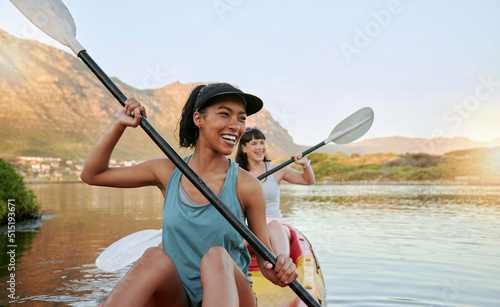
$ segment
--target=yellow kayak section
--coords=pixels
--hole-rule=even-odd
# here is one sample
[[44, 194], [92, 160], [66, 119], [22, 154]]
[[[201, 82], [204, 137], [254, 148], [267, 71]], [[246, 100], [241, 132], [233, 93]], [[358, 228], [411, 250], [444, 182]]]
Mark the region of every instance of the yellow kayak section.
[[[298, 280], [313, 297], [317, 299], [321, 306], [327, 306], [326, 294], [326, 290], [321, 268], [310, 243], [303, 234], [285, 220], [281, 218], [271, 218], [281, 222], [284, 227], [288, 227], [291, 236], [290, 245], [290, 256], [295, 262], [299, 275]], [[253, 281], [253, 290], [257, 295], [259, 307], [265, 307], [306, 306], [298, 296], [288, 287], [282, 288], [272, 283], [263, 276], [257, 264], [253, 249], [249, 247], [252, 259], [252, 262], [249, 269], [250, 276]]]

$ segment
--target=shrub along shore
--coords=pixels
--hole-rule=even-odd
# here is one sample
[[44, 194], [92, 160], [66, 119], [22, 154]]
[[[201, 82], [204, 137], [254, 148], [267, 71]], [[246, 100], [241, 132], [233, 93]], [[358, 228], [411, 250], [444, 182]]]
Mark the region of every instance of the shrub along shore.
[[35, 219], [40, 217], [40, 206], [36, 201], [36, 197], [31, 190], [26, 189], [22, 176], [20, 176], [12, 165], [0, 159], [0, 225], [14, 225], [18, 222], [29, 219]]

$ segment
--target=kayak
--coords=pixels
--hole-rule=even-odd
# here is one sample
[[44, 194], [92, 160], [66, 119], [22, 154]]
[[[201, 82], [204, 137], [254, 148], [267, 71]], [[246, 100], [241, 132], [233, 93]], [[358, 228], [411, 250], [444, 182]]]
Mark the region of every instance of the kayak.
[[[310, 243], [302, 233], [282, 218], [267, 218], [267, 223], [271, 220], [277, 220], [283, 225], [289, 229], [291, 237], [290, 244], [290, 256], [296, 265], [299, 275], [297, 279], [312, 296], [317, 299], [321, 306], [327, 306], [326, 295], [326, 290], [321, 268]], [[248, 270], [253, 283], [253, 290], [257, 295], [259, 306], [273, 306], [277, 307], [294, 306], [306, 306], [298, 296], [288, 287], [282, 288], [273, 284], [262, 275], [258, 266], [253, 248], [246, 243], [251, 256], [251, 263]], [[133, 248], [130, 241], [137, 243], [137, 236], [144, 238], [145, 235], [148, 238], [147, 245], [156, 246], [160, 243], [154, 240], [161, 238], [161, 229], [159, 230], [144, 230], [133, 234], [119, 240], [107, 248], [108, 253], [103, 252], [100, 257], [105, 256], [102, 260], [95, 263], [109, 269], [106, 271], [113, 271], [117, 269], [111, 265], [111, 269], [107, 266], [108, 262], [114, 264], [107, 260], [123, 247], [127, 249]], [[127, 253], [127, 264], [136, 260], [135, 257], [132, 261]]]
[[[326, 294], [326, 290], [321, 268], [310, 243], [302, 233], [282, 218], [271, 218], [277, 220], [290, 230], [291, 237], [290, 246], [290, 256], [296, 265], [299, 275], [297, 279], [312, 296], [317, 299], [321, 306], [327, 306]], [[253, 290], [257, 295], [259, 306], [274, 306], [278, 307], [293, 306], [306, 306], [298, 296], [288, 287], [282, 288], [273, 284], [262, 275], [258, 266], [253, 248], [247, 245], [249, 251], [252, 259], [249, 269], [250, 276], [253, 282]]]

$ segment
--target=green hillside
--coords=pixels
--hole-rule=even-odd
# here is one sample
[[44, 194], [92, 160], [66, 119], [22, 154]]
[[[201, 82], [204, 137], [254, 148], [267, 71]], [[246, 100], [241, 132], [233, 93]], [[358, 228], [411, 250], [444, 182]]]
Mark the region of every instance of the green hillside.
[[402, 183], [413, 182], [422, 183], [426, 182], [433, 183], [468, 184], [500, 184], [500, 147], [495, 148], [482, 148], [449, 152], [443, 155], [432, 155], [423, 153], [399, 155], [390, 153], [370, 154], [362, 156], [356, 154], [348, 155], [342, 152], [338, 152], [334, 154], [320, 153], [313, 153], [309, 155], [312, 167], [316, 175], [316, 182], [321, 183]]

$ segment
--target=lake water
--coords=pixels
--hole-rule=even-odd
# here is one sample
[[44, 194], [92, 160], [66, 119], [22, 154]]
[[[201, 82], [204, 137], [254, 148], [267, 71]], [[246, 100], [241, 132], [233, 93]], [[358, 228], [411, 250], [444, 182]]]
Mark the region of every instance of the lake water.
[[[330, 185], [300, 186], [282, 185], [282, 207], [285, 217], [311, 241], [321, 264], [326, 283], [329, 306], [500, 306], [500, 187], [475, 186], [361, 185]], [[104, 273], [94, 266], [95, 259], [105, 247], [128, 234], [144, 229], [161, 229], [162, 194], [154, 187], [128, 190], [94, 187], [77, 183], [72, 184], [36, 184], [28, 186], [34, 191], [43, 207], [44, 219], [34, 224], [17, 224], [15, 272], [17, 301], [10, 301], [7, 296], [8, 266], [9, 258], [5, 233], [0, 237], [2, 249], [0, 275], [0, 305], [51, 306], [95, 306], [97, 302], [101, 302], [128, 268], [112, 273]]]

